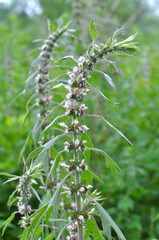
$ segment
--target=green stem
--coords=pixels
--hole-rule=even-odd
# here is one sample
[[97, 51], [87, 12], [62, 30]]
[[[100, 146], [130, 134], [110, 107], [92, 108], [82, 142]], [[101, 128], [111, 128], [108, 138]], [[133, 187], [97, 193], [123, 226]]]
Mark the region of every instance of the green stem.
[[[80, 221], [82, 222], [78, 221], [78, 240], [84, 240], [84, 236], [83, 225], [82, 221]], [[82, 205], [81, 196], [77, 194], [77, 191], [76, 193], [76, 209], [79, 213], [82, 209]], [[80, 181], [81, 175], [81, 173], [76, 171], [75, 172], [75, 184], [78, 186], [80, 184], [81, 180]], [[75, 151], [74, 152], [74, 158], [75, 162], [78, 162], [79, 160], [79, 153]], [[74, 141], [77, 139], [77, 135], [75, 132], [73, 137]]]

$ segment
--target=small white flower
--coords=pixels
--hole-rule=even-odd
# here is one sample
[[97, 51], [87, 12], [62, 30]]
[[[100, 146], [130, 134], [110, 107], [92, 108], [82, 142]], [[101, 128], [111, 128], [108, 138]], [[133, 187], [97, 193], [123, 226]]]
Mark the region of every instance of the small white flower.
[[77, 82], [80, 83], [83, 79], [83, 74], [79, 74], [77, 78]]
[[89, 108], [84, 105], [86, 104], [82, 104], [79, 108], [79, 111], [84, 111], [88, 109]]
[[80, 56], [78, 60], [80, 62], [84, 62], [85, 61], [85, 57], [84, 56]]
[[64, 163], [61, 163], [60, 166], [62, 167], [69, 168], [69, 166]]
[[25, 210], [25, 205], [23, 203], [22, 205], [18, 205], [19, 212], [20, 214], [24, 214]]
[[57, 123], [62, 127], [67, 128], [69, 127], [63, 122], [59, 122], [61, 123]]
[[90, 189], [94, 187], [91, 185], [89, 185], [85, 188]]
[[39, 106], [40, 100], [41, 99], [36, 99], [36, 105]]
[[80, 191], [82, 194], [85, 190], [85, 188], [83, 187], [82, 188], [81, 186]]
[[68, 142], [64, 142], [64, 146], [65, 145], [69, 147], [70, 145], [70, 143]]
[[48, 97], [49, 102], [52, 98], [52, 96], [48, 96]]
[[78, 124], [79, 124], [78, 119], [75, 119], [73, 122], [75, 128], [77, 128]]
[[78, 67], [74, 67], [73, 70], [74, 73], [77, 73], [78, 71]]
[[69, 152], [69, 149], [66, 145], [64, 148], [65, 151]]
[[27, 210], [30, 214], [31, 211], [32, 210], [30, 205], [28, 205]]
[[85, 166], [85, 170], [88, 170], [88, 166], [86, 164]]
[[64, 206], [64, 202], [61, 202], [60, 205], [63, 209]]
[[76, 207], [76, 204], [75, 203], [71, 203], [71, 207], [74, 208]]
[[94, 213], [95, 209], [96, 208], [92, 208], [90, 211], [89, 213], [88, 211], [88, 215], [90, 215]]
[[38, 118], [41, 118], [41, 114], [39, 112], [37, 115]]
[[71, 79], [75, 79], [75, 77], [74, 73], [70, 72], [68, 74]]
[[81, 162], [82, 163], [78, 166], [81, 168], [86, 165], [85, 164], [85, 162], [84, 164], [85, 160], [84, 158]]
[[22, 224], [23, 228], [26, 228], [27, 226], [27, 224], [23, 219]]
[[77, 138], [74, 143], [75, 144], [75, 148], [77, 148], [79, 146], [80, 142]]
[[77, 147], [79, 148], [76, 150], [81, 151], [81, 147]]
[[68, 161], [72, 162], [70, 163], [72, 163], [76, 160], [72, 159]]
[[65, 85], [65, 89], [66, 88], [68, 92], [72, 92], [71, 89], [72, 88], [68, 85]]
[[87, 142], [88, 141], [84, 140], [81, 142], [85, 145]]
[[70, 94], [69, 92], [66, 96], [67, 100], [68, 99], [72, 98], [72, 91]]
[[81, 127], [83, 131], [86, 131], [90, 129], [86, 126], [86, 125], [82, 125]]
[[78, 166], [76, 169], [79, 173], [80, 169]]
[[71, 101], [69, 99], [68, 101], [66, 101], [64, 106], [67, 110], [68, 109], [71, 107]]
[[72, 227], [74, 226], [70, 225], [66, 228], [70, 231], [74, 228]]
[[84, 223], [84, 219], [83, 215], [80, 215], [78, 218], [79, 221], [83, 221]]

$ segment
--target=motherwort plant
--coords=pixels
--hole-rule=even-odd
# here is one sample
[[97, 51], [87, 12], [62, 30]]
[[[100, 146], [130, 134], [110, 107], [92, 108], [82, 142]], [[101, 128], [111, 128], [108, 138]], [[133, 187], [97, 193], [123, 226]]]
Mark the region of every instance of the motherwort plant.
[[[55, 60], [54, 59], [52, 54], [54, 49], [58, 44], [59, 41], [65, 33], [67, 33], [70, 23], [68, 22], [63, 26], [58, 26], [56, 30], [54, 26], [50, 20], [48, 20], [48, 27], [49, 35], [47, 39], [43, 40], [43, 45], [39, 48], [35, 49], [29, 56], [39, 53], [38, 57], [32, 62], [31, 66], [33, 70], [33, 72], [26, 81], [25, 88], [23, 92], [25, 93], [30, 85], [34, 86], [33, 87], [32, 94], [27, 103], [27, 111], [22, 124], [22, 127], [32, 111], [32, 109], [36, 107], [36, 113], [37, 119], [35, 120], [36, 124], [35, 124], [34, 128], [30, 134], [35, 142], [36, 140], [37, 134], [41, 127], [42, 131], [45, 127], [45, 125], [40, 125], [40, 124], [43, 120], [50, 112], [50, 108], [51, 108], [53, 103], [57, 104], [55, 103], [57, 102], [52, 102], [52, 96], [50, 90], [50, 85], [48, 84], [50, 81], [50, 74], [51, 62]], [[44, 143], [42, 138], [39, 142], [40, 146]], [[30, 104], [33, 99], [34, 103], [30, 107]], [[23, 153], [25, 148], [21, 151], [21, 156]], [[39, 40], [35, 40], [37, 41], [41, 41], [41, 39]]]
[[[56, 29], [50, 20], [48, 20], [48, 27], [49, 35], [47, 39], [43, 40], [43, 45], [39, 48], [35, 49], [29, 56], [39, 53], [38, 57], [34, 60], [32, 64], [33, 72], [28, 78], [25, 83], [25, 89], [20, 95], [27, 92], [30, 85], [32, 86], [32, 94], [27, 103], [27, 111], [24, 118], [22, 125], [23, 126], [25, 122], [32, 112], [36, 106], [35, 114], [36, 112], [37, 119], [34, 119], [35, 123], [34, 127], [29, 134], [24, 145], [20, 154], [20, 158], [23, 158], [24, 163], [24, 167], [22, 176], [14, 176], [7, 174], [7, 176], [11, 177], [7, 182], [15, 180], [19, 180], [19, 183], [16, 189], [10, 197], [8, 203], [9, 208], [17, 202], [18, 211], [14, 213], [18, 213], [21, 215], [22, 223], [22, 227], [26, 228], [28, 224], [27, 220], [29, 216], [32, 211], [32, 207], [29, 203], [32, 197], [32, 191], [37, 198], [37, 199], [41, 201], [39, 196], [35, 189], [31, 185], [37, 183], [34, 179], [35, 177], [41, 179], [45, 176], [42, 172], [45, 168], [42, 169], [43, 162], [39, 164], [30, 165], [29, 168], [25, 165], [24, 152], [30, 139], [32, 139], [36, 148], [37, 140], [38, 138], [38, 144], [40, 145], [44, 144], [44, 138], [40, 139], [39, 140], [38, 131], [40, 135], [40, 129], [44, 131], [45, 125], [41, 124], [44, 118], [49, 114], [51, 106], [54, 102], [51, 101], [52, 97], [50, 90], [50, 86], [45, 84], [50, 82], [50, 76], [49, 72], [51, 65], [51, 61], [54, 60], [52, 55], [53, 49], [57, 46], [60, 39], [68, 30], [70, 23], [68, 22], [64, 25], [60, 24]], [[47, 152], [48, 158], [48, 162], [51, 161], [49, 151]], [[49, 141], [49, 136], [46, 137], [45, 142]], [[37, 175], [35, 176], [35, 171], [39, 171]], [[48, 186], [43, 187], [48, 191]], [[44, 180], [41, 184], [45, 185]], [[53, 178], [49, 180], [54, 181]], [[33, 104], [29, 104], [32, 102], [33, 100]], [[54, 184], [56, 188], [56, 183], [54, 183]], [[3, 233], [4, 235], [5, 227]]]
[[[102, 200], [96, 189], [93, 189], [93, 183], [92, 178], [103, 181], [91, 171], [90, 161], [90, 150], [103, 155], [108, 165], [117, 179], [117, 174], [118, 166], [106, 152], [94, 147], [87, 133], [90, 127], [86, 125], [88, 117], [97, 117], [104, 121], [107, 125], [123, 137], [130, 143], [123, 133], [116, 128], [104, 118], [99, 115], [90, 113], [85, 101], [85, 97], [88, 92], [97, 91], [104, 99], [115, 107], [113, 102], [106, 97], [102, 92], [91, 85], [91, 72], [96, 71], [101, 72], [111, 86], [115, 86], [109, 75], [95, 68], [96, 62], [111, 53], [117, 54], [135, 55], [138, 50], [134, 41], [135, 35], [131, 36], [123, 41], [117, 41], [117, 39], [122, 33], [122, 29], [118, 29], [114, 32], [113, 36], [108, 39], [106, 43], [97, 43], [96, 40], [98, 33], [94, 26], [93, 20], [90, 25], [90, 31], [93, 41], [86, 53], [77, 60], [72, 57], [76, 64], [67, 74], [68, 79], [53, 87], [53, 88], [64, 87], [67, 92], [66, 96], [63, 102], [63, 106], [65, 110], [64, 114], [60, 115], [53, 119], [51, 123], [44, 128], [43, 133], [47, 134], [52, 127], [59, 119], [64, 121], [58, 122], [59, 126], [64, 129], [64, 133], [56, 136], [31, 152], [26, 162], [27, 165], [31, 161], [36, 162], [39, 157], [52, 148], [57, 141], [64, 137], [68, 140], [63, 142], [64, 146], [62, 150], [58, 152], [55, 158], [47, 176], [47, 180], [52, 176], [56, 176], [58, 166], [62, 166], [62, 175], [63, 179], [58, 184], [56, 191], [49, 199], [47, 198], [34, 213], [30, 215], [26, 222], [27, 226], [23, 232], [21, 240], [35, 239], [78, 240], [104, 239], [113, 240], [111, 228], [115, 231], [119, 239], [124, 240], [126, 239], [118, 227], [107, 212], [98, 201]], [[99, 229], [94, 216], [97, 215], [101, 218], [103, 229]], [[116, 68], [115, 63], [107, 59], [110, 68]], [[53, 114], [49, 114], [46, 119], [52, 118]], [[43, 231], [44, 227], [48, 228], [47, 232]], [[61, 158], [62, 153], [65, 156]], [[54, 113], [54, 109], [50, 111]]]

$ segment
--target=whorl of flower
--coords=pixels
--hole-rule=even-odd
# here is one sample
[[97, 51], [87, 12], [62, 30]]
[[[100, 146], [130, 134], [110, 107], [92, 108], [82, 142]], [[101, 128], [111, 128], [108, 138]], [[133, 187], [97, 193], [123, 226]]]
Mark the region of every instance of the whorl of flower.
[[67, 30], [68, 26], [68, 25], [58, 29], [54, 32], [49, 35], [48, 39], [45, 40], [43, 45], [40, 49], [41, 52], [40, 53], [38, 59], [39, 59], [39, 63], [37, 67], [37, 75], [35, 78], [35, 82], [36, 86], [35, 87], [38, 98], [36, 100], [36, 105], [40, 106], [42, 107], [39, 112], [37, 117], [41, 119], [45, 117], [49, 114], [50, 110], [46, 106], [51, 104], [52, 97], [50, 94], [50, 86], [45, 84], [49, 82], [49, 75], [50, 63], [53, 59], [51, 54], [54, 48], [57, 44], [58, 39], [60, 38], [63, 33]]
[[19, 182], [17, 189], [20, 194], [20, 198], [19, 196], [18, 199], [17, 205], [19, 213], [22, 215], [22, 224], [24, 228], [27, 227], [28, 223], [26, 222], [27, 218], [31, 212], [32, 210], [30, 204], [29, 206], [29, 202], [32, 196], [31, 191], [31, 187], [32, 181], [29, 172], [27, 172], [21, 176]]
[[[85, 184], [79, 182], [80, 177], [82, 172], [88, 169], [84, 159], [80, 160], [78, 155], [76, 158], [76, 154], [85, 150], [87, 141], [85, 140], [80, 140], [79, 135], [81, 133], [85, 133], [89, 128], [85, 125], [81, 124], [81, 117], [84, 115], [88, 108], [83, 102], [86, 95], [89, 90], [86, 86], [87, 81], [89, 77], [88, 71], [86, 67], [84, 67], [86, 60], [85, 56], [79, 58], [78, 65], [73, 68], [73, 71], [67, 73], [69, 77], [68, 83], [65, 87], [67, 91], [66, 99], [64, 107], [66, 110], [64, 115], [72, 116], [72, 122], [68, 125], [65, 123], [59, 123], [60, 126], [65, 128], [65, 132], [73, 131], [74, 135], [72, 141], [67, 141], [63, 144], [65, 145], [64, 150], [68, 152], [72, 152], [73, 150], [74, 155], [74, 159], [70, 160], [69, 164], [60, 164], [65, 168], [67, 172], [75, 171], [75, 183], [69, 186], [71, 195], [75, 193], [76, 199], [76, 211], [73, 212], [70, 218], [73, 222], [68, 228], [70, 234], [66, 239], [84, 239], [79, 237], [84, 234], [79, 232], [83, 230], [83, 224], [85, 224], [85, 218], [88, 218], [89, 214], [91, 215], [90, 207], [83, 213], [82, 200], [81, 195], [85, 194], [91, 188], [90, 185], [86, 186]], [[80, 206], [79, 204], [80, 201]]]
[[[72, 141], [64, 143], [66, 152], [73, 151], [74, 155], [74, 159], [70, 161], [70, 165], [63, 165], [68, 172], [74, 170], [75, 172], [75, 183], [70, 186], [71, 195], [75, 193], [76, 205], [76, 211], [72, 213], [71, 217], [71, 221], [77, 221], [77, 228], [74, 234], [74, 224], [69, 225], [69, 231], [70, 235], [66, 239], [84, 239], [83, 231], [85, 222], [85, 217], [88, 218], [95, 212], [95, 208], [89, 208], [83, 212], [85, 208], [83, 199], [80, 196], [86, 194], [88, 190], [92, 188], [91, 184], [90, 186], [83, 185], [80, 181], [81, 172], [87, 168], [87, 166], [84, 162], [84, 160], [80, 161], [78, 152], [85, 150], [85, 144], [88, 142], [84, 140], [82, 142], [79, 137], [79, 134], [88, 130], [87, 126], [81, 124], [81, 117], [84, 116], [88, 108], [83, 102], [84, 98], [88, 91], [87, 83], [89, 78], [89, 71], [93, 70], [95, 63], [105, 55], [112, 52], [116, 53], [123, 52], [127, 52], [129, 55], [137, 53], [136, 43], [132, 42], [135, 36], [130, 37], [124, 41], [120, 42], [117, 42], [117, 38], [121, 33], [121, 29], [118, 29], [114, 34], [112, 38], [108, 39], [107, 44], [98, 44], [94, 42], [97, 36], [97, 32], [92, 23], [90, 32], [92, 33], [93, 42], [91, 46], [84, 56], [81, 56], [78, 60], [78, 65], [74, 67], [72, 71], [68, 72], [68, 76], [69, 78], [68, 83], [65, 87], [67, 91], [66, 99], [64, 107], [66, 110], [64, 115], [72, 116], [72, 122], [68, 127], [64, 122], [60, 125], [65, 128], [65, 132], [72, 131], [74, 132]], [[75, 236], [77, 233], [77, 238]]]

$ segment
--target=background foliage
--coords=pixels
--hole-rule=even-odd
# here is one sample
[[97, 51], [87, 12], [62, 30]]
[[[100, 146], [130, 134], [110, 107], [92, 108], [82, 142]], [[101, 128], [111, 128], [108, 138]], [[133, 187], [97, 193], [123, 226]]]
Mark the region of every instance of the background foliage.
[[[105, 117], [122, 131], [133, 143], [133, 148], [129, 145], [115, 133], [110, 130], [99, 120], [89, 121], [94, 146], [106, 150], [117, 162], [121, 169], [119, 176], [121, 185], [117, 185], [114, 178], [105, 165], [104, 160], [92, 154], [92, 163], [94, 167], [94, 172], [98, 173], [104, 181], [104, 185], [94, 182], [102, 192], [102, 196], [107, 198], [104, 206], [113, 217], [128, 239], [143, 240], [152, 240], [159, 239], [159, 196], [158, 192], [159, 178], [159, 166], [158, 162], [159, 150], [159, 131], [158, 127], [159, 119], [159, 101], [158, 97], [159, 87], [158, 81], [159, 77], [158, 63], [159, 59], [159, 47], [158, 16], [156, 12], [156, 8], [141, 0], [89, 1], [77, 0], [79, 1], [63, 0], [57, 1], [53, 0], [27, 1], [14, 0], [9, 4], [0, 3], [0, 30], [1, 34], [0, 43], [0, 128], [0, 171], [16, 174], [21, 174], [21, 164], [18, 160], [19, 154], [32, 124], [28, 122], [20, 133], [20, 126], [24, 117], [26, 109], [25, 105], [29, 96], [29, 93], [15, 99], [19, 93], [23, 90], [24, 82], [27, 78], [31, 59], [26, 56], [38, 45], [31, 42], [35, 39], [42, 38], [47, 35], [46, 20], [48, 16], [54, 23], [60, 15], [64, 14], [69, 18], [73, 17], [72, 26], [77, 29], [76, 38], [71, 39], [76, 45], [70, 44], [70, 40], [64, 40], [65, 48], [59, 47], [58, 57], [64, 56], [64, 50], [67, 55], [73, 54], [79, 57], [91, 41], [88, 31], [89, 22], [93, 17], [100, 32], [99, 36], [102, 41], [118, 27], [124, 25], [126, 29], [125, 34], [129, 35], [138, 32], [137, 40], [142, 51], [140, 56], [131, 58], [123, 57], [122, 60], [112, 59], [118, 62], [119, 70], [113, 77], [116, 86], [115, 90], [108, 86], [104, 78], [97, 73], [93, 75], [92, 80], [106, 95], [113, 100], [120, 103], [118, 107], [118, 115], [96, 94], [91, 97], [88, 103], [91, 112], [105, 113]], [[2, 185], [5, 178], [1, 177], [0, 212], [0, 224], [9, 216], [9, 211], [6, 205], [7, 199], [15, 187], [14, 183]], [[16, 239], [20, 232], [15, 220], [13, 224], [7, 230], [3, 239]], [[101, 62], [103, 70], [111, 74], [110, 70]]]

